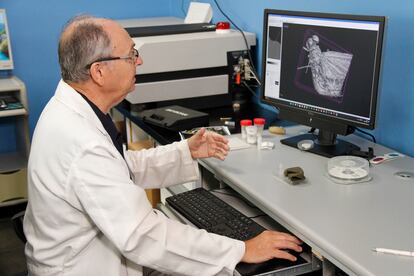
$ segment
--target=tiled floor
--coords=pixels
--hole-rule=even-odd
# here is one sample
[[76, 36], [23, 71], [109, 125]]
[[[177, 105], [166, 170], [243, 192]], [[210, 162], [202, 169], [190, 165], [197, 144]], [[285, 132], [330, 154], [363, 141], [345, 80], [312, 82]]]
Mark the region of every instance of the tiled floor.
[[24, 254], [24, 245], [22, 241], [18, 239], [18, 238], [14, 231], [10, 218], [0, 218], [0, 275], [5, 276], [19, 276], [26, 275], [26, 264]]

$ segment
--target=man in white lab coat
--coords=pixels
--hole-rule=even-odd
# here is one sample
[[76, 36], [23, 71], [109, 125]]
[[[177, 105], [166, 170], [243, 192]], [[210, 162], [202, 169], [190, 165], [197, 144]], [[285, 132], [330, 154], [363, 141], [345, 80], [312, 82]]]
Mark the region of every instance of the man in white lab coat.
[[254, 239], [244, 242], [213, 234], [170, 220], [157, 210], [153, 210], [146, 197], [144, 188], [158, 188], [196, 180], [198, 176], [197, 158], [212, 157], [224, 159], [228, 151], [227, 140], [218, 134], [201, 131], [188, 140], [138, 152], [123, 151], [119, 136], [108, 114], [109, 109], [121, 101], [134, 89], [136, 67], [143, 63], [128, 33], [114, 21], [84, 16], [73, 19], [63, 30], [59, 43], [59, 59], [63, 79], [58, 85], [56, 92], [41, 114], [34, 133], [28, 168], [29, 202], [24, 221], [24, 228], [27, 239], [26, 252], [29, 275], [111, 276], [122, 275], [142, 275], [142, 265], [162, 272], [187, 275], [231, 275], [238, 261], [261, 262], [275, 257], [293, 260], [296, 258], [282, 249], [301, 251], [300, 242], [297, 238], [284, 233], [265, 231]]

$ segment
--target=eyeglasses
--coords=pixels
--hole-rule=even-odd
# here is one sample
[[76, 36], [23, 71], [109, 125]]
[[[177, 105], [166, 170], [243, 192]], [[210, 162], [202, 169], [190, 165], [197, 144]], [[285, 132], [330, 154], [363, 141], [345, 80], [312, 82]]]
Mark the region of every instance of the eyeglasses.
[[88, 69], [91, 67], [93, 63], [116, 60], [130, 59], [135, 63], [136, 63], [139, 57], [139, 54], [138, 50], [134, 49], [133, 50], [130, 55], [122, 57], [106, 57], [98, 59], [88, 64], [86, 67]]

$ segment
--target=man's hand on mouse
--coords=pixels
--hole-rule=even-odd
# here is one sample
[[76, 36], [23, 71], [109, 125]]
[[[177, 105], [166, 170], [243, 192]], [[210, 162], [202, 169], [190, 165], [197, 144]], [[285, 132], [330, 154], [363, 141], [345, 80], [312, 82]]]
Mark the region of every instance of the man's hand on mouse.
[[292, 250], [297, 252], [301, 252], [302, 248], [300, 245], [302, 242], [297, 238], [289, 234], [281, 232], [273, 231], [265, 231], [260, 234], [252, 239], [245, 241], [245, 253], [241, 261], [248, 263], [258, 263], [266, 261], [275, 258], [285, 259], [293, 261], [296, 261], [297, 258], [288, 252], [287, 250]]

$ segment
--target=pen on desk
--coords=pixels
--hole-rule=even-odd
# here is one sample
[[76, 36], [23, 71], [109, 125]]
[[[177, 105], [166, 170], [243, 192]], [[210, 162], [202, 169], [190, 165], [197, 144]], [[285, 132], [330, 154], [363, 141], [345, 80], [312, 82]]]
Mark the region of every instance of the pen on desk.
[[393, 254], [394, 255], [409, 256], [414, 257], [414, 252], [407, 251], [403, 250], [399, 250], [383, 248], [374, 248], [373, 251], [381, 253]]

